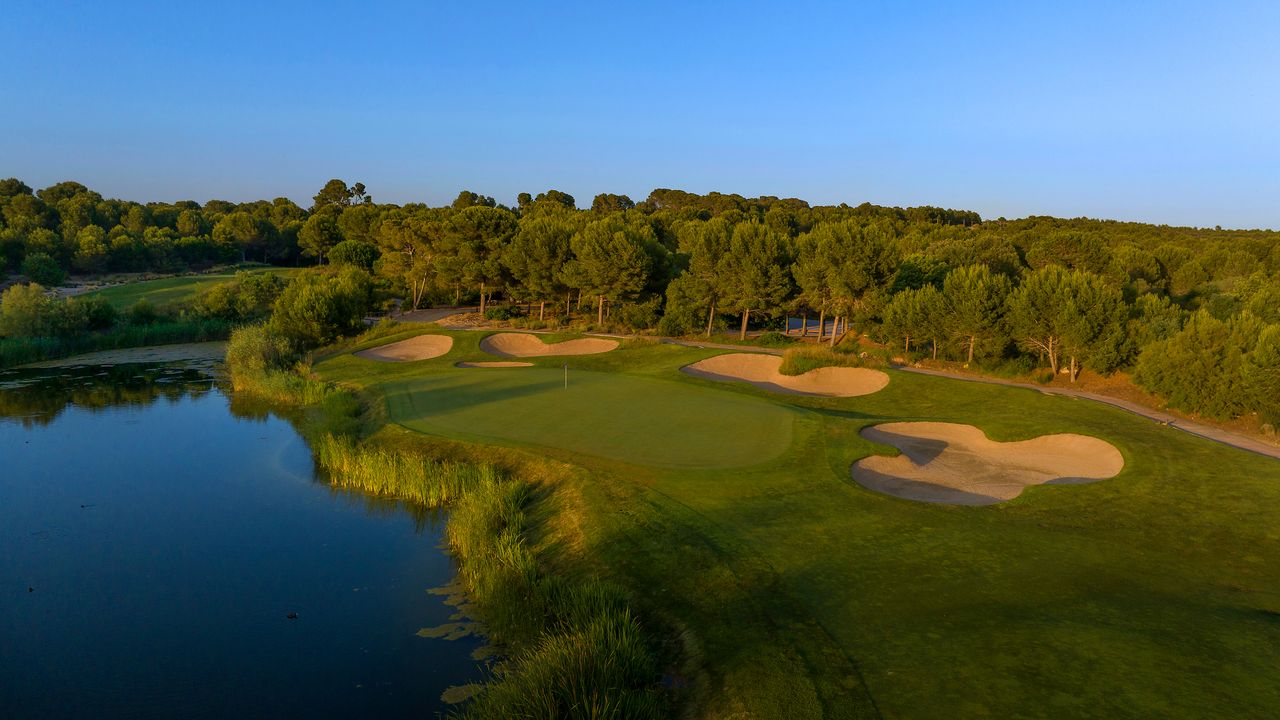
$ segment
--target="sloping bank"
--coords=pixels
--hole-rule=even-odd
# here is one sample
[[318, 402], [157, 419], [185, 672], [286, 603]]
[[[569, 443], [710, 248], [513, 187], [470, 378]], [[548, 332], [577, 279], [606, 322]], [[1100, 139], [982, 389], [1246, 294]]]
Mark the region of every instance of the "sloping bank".
[[387, 426], [378, 411], [351, 391], [312, 378], [306, 365], [281, 370], [261, 327], [247, 327], [232, 335], [227, 359], [234, 389], [292, 410], [299, 428], [312, 447], [318, 463], [336, 486], [428, 506], [449, 508], [446, 540], [459, 565], [459, 581], [468, 597], [468, 612], [483, 621], [487, 637], [501, 648], [503, 659], [494, 665], [492, 675], [457, 712], [461, 718], [660, 718], [669, 715], [669, 700], [659, 688], [660, 664], [656, 650], [617, 587], [598, 580], [549, 572], [530, 541], [542, 521], [540, 477], [548, 471], [533, 461], [504, 456], [497, 462], [478, 462], [467, 449]]

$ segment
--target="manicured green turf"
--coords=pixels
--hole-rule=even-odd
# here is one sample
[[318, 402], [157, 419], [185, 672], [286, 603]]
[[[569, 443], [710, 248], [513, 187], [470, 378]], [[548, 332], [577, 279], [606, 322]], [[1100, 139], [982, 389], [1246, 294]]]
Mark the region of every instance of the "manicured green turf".
[[[700, 408], [712, 404], [706, 393], [786, 409], [794, 419], [788, 448], [771, 461], [735, 468], [656, 467], [641, 447], [627, 456], [580, 449], [590, 435], [642, 424], [636, 445], [686, 443], [663, 418], [604, 413], [580, 424], [559, 417], [566, 405], [551, 398], [559, 359], [540, 360], [539, 381], [507, 381], [509, 371], [465, 371], [483, 379], [458, 381], [453, 361], [478, 358], [478, 333], [457, 333], [453, 354], [439, 360], [393, 366], [340, 356], [317, 365], [323, 375], [387, 395], [393, 417], [411, 392], [425, 431], [471, 440], [479, 427], [508, 443], [559, 443], [562, 451], [546, 451], [584, 468], [568, 482], [578, 502], [571, 508], [584, 555], [630, 588], [649, 615], [689, 634], [687, 650], [700, 670], [689, 691], [702, 716], [951, 718], [956, 717], [1273, 717], [1280, 708], [1280, 462], [1192, 437], [1105, 405], [1022, 390], [893, 372], [887, 389], [861, 398], [827, 399], [774, 395], [747, 385], [714, 383], [684, 376], [677, 369], [712, 352], [666, 346], [640, 346], [573, 361], [600, 374], [594, 387], [619, 383], [618, 395], [688, 394]], [[1013, 501], [983, 508], [933, 505], [879, 495], [850, 481], [849, 464], [878, 449], [857, 434], [868, 423], [916, 419], [972, 423], [999, 441], [1077, 431], [1102, 437], [1119, 447], [1128, 465], [1118, 477], [1086, 485], [1032, 487]], [[540, 397], [554, 432], [514, 437], [517, 425], [536, 423]], [[645, 399], [646, 408], [682, 401]], [[527, 408], [519, 418], [501, 417], [515, 407]]]
[[510, 369], [464, 369], [389, 385], [386, 392], [391, 419], [413, 430], [474, 439], [528, 443], [658, 467], [718, 468], [751, 465], [775, 458], [790, 447], [794, 412], [767, 402], [664, 381], [613, 373], [571, 370], [567, 387], [562, 368], [514, 368]]
[[[117, 309], [128, 308], [140, 300], [145, 299], [158, 308], [166, 307], [190, 301], [200, 289], [234, 279], [234, 272], [182, 276], [117, 285], [85, 294], [104, 297]], [[296, 268], [264, 268], [252, 272], [266, 272], [286, 276], [296, 273]]]

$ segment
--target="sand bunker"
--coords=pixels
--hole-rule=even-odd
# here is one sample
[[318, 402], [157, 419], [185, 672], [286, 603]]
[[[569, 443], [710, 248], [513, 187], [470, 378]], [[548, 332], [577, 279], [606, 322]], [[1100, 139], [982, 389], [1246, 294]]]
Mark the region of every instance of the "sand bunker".
[[903, 453], [897, 457], [871, 456], [855, 462], [852, 467], [853, 479], [867, 488], [899, 497], [928, 502], [963, 505], [987, 505], [1016, 498], [1028, 485], [1051, 484], [1082, 484], [1113, 477], [1123, 469], [1125, 459], [1113, 445], [1097, 438], [1075, 434], [1055, 434], [1017, 442], [998, 442], [988, 439], [981, 430], [971, 425], [931, 422], [885, 423], [865, 428], [860, 433], [868, 439], [897, 447]]
[[452, 347], [453, 341], [451, 337], [443, 335], [420, 335], [405, 340], [371, 348], [354, 353], [357, 357], [384, 362], [404, 362], [431, 359], [445, 355]]
[[488, 361], [486, 362], [459, 362], [454, 365], [459, 368], [501, 368], [530, 367], [534, 364], [529, 362], [509, 361]]
[[480, 348], [487, 353], [504, 357], [526, 357], [560, 355], [582, 355], [602, 353], [616, 349], [619, 345], [618, 341], [598, 338], [583, 338], [548, 344], [536, 335], [525, 333], [499, 333], [483, 338], [480, 343]]
[[777, 356], [749, 353], [732, 353], [712, 357], [681, 368], [683, 372], [700, 377], [723, 382], [739, 381], [746, 382], [771, 391], [795, 394], [842, 397], [851, 397], [874, 393], [884, 388], [889, 382], [888, 374], [880, 371], [862, 368], [836, 367], [819, 368], [797, 376], [783, 375], [778, 371], [783, 360]]

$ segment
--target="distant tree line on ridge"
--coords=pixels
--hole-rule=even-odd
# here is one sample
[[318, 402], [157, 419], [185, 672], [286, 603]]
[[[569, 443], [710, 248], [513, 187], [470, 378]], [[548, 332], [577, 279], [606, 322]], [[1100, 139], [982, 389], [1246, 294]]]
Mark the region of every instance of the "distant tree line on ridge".
[[520, 193], [513, 208], [466, 190], [447, 206], [376, 204], [362, 185], [329, 180], [305, 210], [286, 198], [237, 204], [223, 201], [142, 204], [104, 198], [77, 182], [60, 183], [36, 192], [16, 179], [0, 181], [0, 265], [49, 284], [68, 272], [179, 270], [247, 259], [278, 264], [318, 263], [363, 269], [407, 307], [475, 301], [487, 310], [495, 298], [530, 307], [539, 320], [558, 324], [574, 313], [606, 325], [681, 335], [710, 333], [731, 326], [744, 336], [749, 327], [778, 328], [786, 315], [802, 315], [825, 333], [835, 318], [839, 331], [822, 338], [834, 344], [850, 328], [890, 345], [901, 355], [1045, 367], [1074, 381], [1085, 368], [1101, 373], [1130, 368], [1137, 382], [1177, 407], [1221, 418], [1257, 412], [1273, 423], [1280, 419], [1280, 233], [1267, 230], [1224, 230], [1049, 217], [986, 221], [973, 212], [930, 207], [812, 206], [802, 200], [656, 189], [640, 203], [616, 194], [598, 194], [584, 210], [565, 192]]

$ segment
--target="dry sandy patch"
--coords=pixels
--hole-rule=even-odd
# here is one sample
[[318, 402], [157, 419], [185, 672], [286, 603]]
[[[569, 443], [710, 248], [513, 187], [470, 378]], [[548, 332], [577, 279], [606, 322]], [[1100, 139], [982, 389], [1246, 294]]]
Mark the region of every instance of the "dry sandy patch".
[[783, 359], [776, 356], [751, 353], [730, 353], [709, 358], [681, 368], [685, 373], [721, 382], [744, 381], [771, 391], [794, 394], [840, 397], [852, 397], [874, 393], [886, 387], [890, 378], [884, 372], [865, 368], [829, 367], [819, 368], [797, 376], [782, 375], [779, 370]]
[[478, 312], [456, 312], [434, 320], [439, 326], [450, 329], [471, 329], [483, 327], [488, 323], [482, 314]]
[[534, 364], [529, 362], [509, 361], [486, 361], [484, 362], [459, 362], [454, 365], [459, 368], [501, 368], [530, 367]]
[[480, 341], [480, 349], [491, 354], [504, 357], [527, 357], [561, 355], [582, 355], [602, 353], [617, 349], [619, 341], [599, 338], [583, 338], [548, 344], [536, 335], [527, 333], [498, 333], [486, 337]]
[[142, 363], [163, 363], [168, 362], [221, 360], [225, 357], [226, 343], [221, 341], [189, 343], [106, 350], [24, 365], [23, 368], [49, 368], [82, 365], [112, 365]]
[[898, 448], [903, 453], [897, 457], [870, 456], [854, 463], [851, 470], [854, 479], [864, 487], [899, 497], [928, 502], [963, 505], [987, 505], [1016, 498], [1028, 485], [1051, 484], [1082, 484], [1113, 477], [1125, 466], [1123, 456], [1112, 444], [1097, 438], [1076, 434], [1052, 434], [1024, 441], [1000, 442], [989, 440], [982, 430], [970, 425], [933, 422], [901, 422], [865, 427], [860, 434], [868, 439]]
[[452, 348], [453, 338], [443, 335], [420, 335], [408, 339], [359, 351], [354, 353], [357, 357], [384, 362], [404, 362], [431, 359], [445, 355]]

